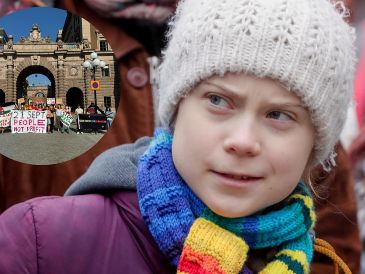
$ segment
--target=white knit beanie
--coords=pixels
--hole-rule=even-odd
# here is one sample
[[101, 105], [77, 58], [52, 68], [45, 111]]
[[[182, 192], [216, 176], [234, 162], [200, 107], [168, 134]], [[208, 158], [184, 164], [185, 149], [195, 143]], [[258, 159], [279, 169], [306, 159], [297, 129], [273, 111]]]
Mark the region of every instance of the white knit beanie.
[[163, 61], [160, 68], [160, 90], [159, 115], [163, 126], [169, 127], [171, 120], [180, 100], [184, 96], [201, 81], [215, 75], [223, 75], [228, 72], [241, 72], [263, 77], [267, 77], [278, 80], [288, 89], [298, 95], [309, 111], [317, 132], [315, 144], [314, 163], [324, 163], [332, 153], [344, 124], [352, 93], [355, 64], [354, 30], [343, 19], [343, 15], [336, 9], [336, 5], [328, 0], [182, 0], [179, 4], [175, 16], [172, 20], [168, 36], [169, 42], [163, 57]]

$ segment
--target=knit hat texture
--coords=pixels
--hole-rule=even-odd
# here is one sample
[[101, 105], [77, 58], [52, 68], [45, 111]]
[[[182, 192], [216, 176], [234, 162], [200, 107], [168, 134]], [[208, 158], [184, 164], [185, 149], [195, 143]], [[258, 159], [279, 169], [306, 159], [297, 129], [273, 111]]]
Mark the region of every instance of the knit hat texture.
[[163, 126], [169, 127], [173, 116], [180, 100], [184, 96], [201, 81], [215, 75], [223, 75], [228, 72], [245, 73], [259, 77], [268, 77], [279, 81], [289, 90], [297, 94], [308, 109], [316, 129], [314, 164], [323, 163], [332, 153], [345, 121], [353, 90], [353, 80], [356, 60], [354, 43], [355, 37], [354, 29], [345, 22], [341, 13], [336, 7], [340, 2], [333, 3], [329, 0], [183, 0], [179, 3], [175, 16], [170, 23], [169, 40], [160, 69], [159, 115]]

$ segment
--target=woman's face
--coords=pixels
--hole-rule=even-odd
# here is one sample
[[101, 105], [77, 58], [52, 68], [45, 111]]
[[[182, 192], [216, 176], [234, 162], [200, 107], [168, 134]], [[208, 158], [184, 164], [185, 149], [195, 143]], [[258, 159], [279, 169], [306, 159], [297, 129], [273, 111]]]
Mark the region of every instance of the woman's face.
[[262, 79], [242, 74], [234, 74], [230, 73], [222, 77], [215, 76], [204, 81], [194, 88], [186, 98], [181, 101], [176, 118], [172, 150], [174, 164], [181, 176], [198, 197], [214, 212], [225, 217], [241, 217], [250, 215], [279, 202], [288, 196], [294, 189], [301, 178], [309, 160], [314, 144], [315, 131], [308, 112], [302, 105], [301, 101], [294, 93], [287, 90], [278, 83], [270, 79]]

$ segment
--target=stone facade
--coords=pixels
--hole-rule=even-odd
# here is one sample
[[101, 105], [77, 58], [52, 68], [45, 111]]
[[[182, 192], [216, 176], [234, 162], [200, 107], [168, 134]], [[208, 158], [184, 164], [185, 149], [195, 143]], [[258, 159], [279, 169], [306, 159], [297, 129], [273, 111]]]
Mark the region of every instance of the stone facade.
[[39, 86], [29, 86], [27, 89], [27, 98], [33, 99], [35, 97], [43, 97], [45, 98], [50, 97], [52, 96], [48, 96], [48, 86], [45, 86], [41, 85]]
[[[86, 107], [92, 102], [94, 102], [94, 93], [89, 86], [90, 81], [93, 77], [92, 72], [84, 69], [82, 65], [85, 60], [89, 60], [91, 53], [95, 51], [98, 55], [99, 59], [104, 61], [108, 67], [108, 71], [101, 72], [100, 67], [96, 71], [95, 78], [100, 81], [101, 91], [97, 91], [97, 104], [102, 110], [104, 106], [105, 97], [110, 97], [112, 110], [117, 108], [118, 98], [115, 98], [115, 94], [119, 94], [117, 64], [112, 50], [101, 33], [97, 30], [86, 20], [70, 14], [66, 18], [63, 30], [59, 30], [57, 34], [57, 40], [53, 42], [49, 37], [43, 37], [40, 29], [38, 25], [33, 25], [29, 33], [29, 37], [21, 37], [17, 43], [13, 41], [12, 35], [8, 35], [8, 40], [0, 45], [0, 93], [5, 92], [5, 102], [15, 102], [18, 98], [30, 96], [27, 92], [27, 84], [26, 79], [29, 75], [36, 74], [43, 74], [51, 81], [51, 88], [47, 95], [50, 97], [60, 98], [69, 105], [82, 105]], [[71, 33], [79, 35], [70, 36]], [[80, 32], [71, 31], [76, 29]]]

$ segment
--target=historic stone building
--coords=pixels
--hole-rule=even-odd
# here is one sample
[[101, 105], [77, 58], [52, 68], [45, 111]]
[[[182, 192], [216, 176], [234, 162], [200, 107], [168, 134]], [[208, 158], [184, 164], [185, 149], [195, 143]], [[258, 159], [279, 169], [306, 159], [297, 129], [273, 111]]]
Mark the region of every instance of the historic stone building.
[[39, 26], [33, 23], [28, 37], [21, 37], [19, 41], [13, 41], [13, 36], [0, 27], [0, 103], [9, 102], [15, 102], [20, 98], [28, 98], [36, 93], [28, 93], [28, 85], [26, 78], [33, 74], [41, 74], [47, 77], [51, 85], [45, 96], [55, 98], [62, 98], [63, 102], [75, 109], [78, 105], [86, 107], [94, 101], [94, 93], [89, 86], [90, 81], [93, 77], [92, 72], [83, 68], [83, 62], [90, 59], [90, 55], [94, 51], [98, 54], [98, 58], [106, 63], [107, 68], [103, 70], [97, 68], [95, 76], [96, 80], [100, 80], [101, 91], [97, 91], [97, 105], [102, 109], [108, 105], [116, 110], [119, 96], [119, 83], [116, 61], [110, 46], [101, 33], [92, 25], [84, 19], [68, 13], [63, 29], [58, 31], [56, 41], [51, 41], [51, 37], [43, 37]]
[[27, 89], [27, 98], [33, 98], [35, 97], [40, 98], [44, 98], [51, 97], [49, 95], [51, 91], [50, 87], [43, 85], [37, 85], [35, 86], [28, 86]]

